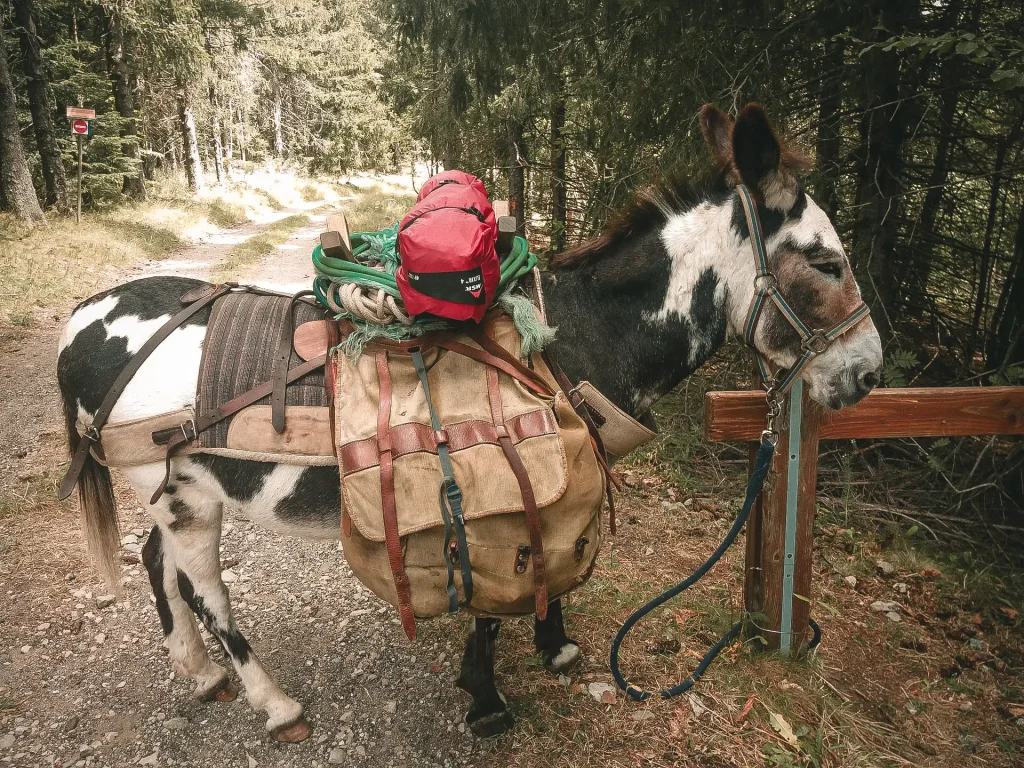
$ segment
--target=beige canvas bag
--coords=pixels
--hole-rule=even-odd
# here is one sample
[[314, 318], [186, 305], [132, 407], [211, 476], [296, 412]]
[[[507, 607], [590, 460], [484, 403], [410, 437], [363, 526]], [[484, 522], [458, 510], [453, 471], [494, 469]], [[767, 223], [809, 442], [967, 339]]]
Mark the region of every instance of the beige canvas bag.
[[[342, 478], [343, 546], [347, 560], [358, 578], [381, 598], [399, 607], [405, 631], [415, 637], [415, 617], [431, 617], [462, 608], [475, 615], [508, 616], [536, 613], [543, 618], [549, 601], [583, 584], [590, 575], [600, 544], [600, 514], [607, 483], [588, 430], [562, 393], [540, 355], [533, 356], [527, 368], [520, 363], [520, 338], [510, 318], [502, 314], [492, 319], [478, 335], [438, 334], [409, 343], [370, 343], [356, 360], [336, 351], [335, 436]], [[462, 498], [445, 480], [443, 453]], [[415, 361], [420, 358], [430, 401]], [[436, 429], [428, 402], [432, 404], [440, 429]], [[457, 508], [461, 502], [463, 526], [459, 526]]]

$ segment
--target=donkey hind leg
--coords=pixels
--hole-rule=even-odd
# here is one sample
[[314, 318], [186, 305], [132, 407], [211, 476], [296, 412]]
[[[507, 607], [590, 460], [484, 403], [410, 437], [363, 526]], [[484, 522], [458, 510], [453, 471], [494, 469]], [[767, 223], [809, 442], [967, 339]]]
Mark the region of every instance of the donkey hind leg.
[[264, 710], [268, 716], [266, 727], [278, 741], [295, 742], [305, 740], [311, 731], [303, 718], [302, 706], [284, 693], [266, 671], [237, 627], [230, 606], [228, 590], [221, 578], [219, 551], [222, 513], [222, 503], [188, 497], [187, 501], [173, 494], [166, 503], [167, 525], [161, 525], [164, 542], [174, 558], [178, 592], [224, 649], [240, 677], [252, 708]]
[[509, 730], [514, 723], [514, 718], [507, 708], [506, 698], [497, 690], [494, 679], [494, 648], [501, 621], [497, 619], [478, 618], [474, 620], [474, 629], [470, 632], [463, 658], [460, 675], [455, 683], [472, 697], [472, 702], [465, 718], [467, 724], [475, 735], [483, 738], [497, 736]]
[[547, 617], [543, 620], [535, 619], [535, 647], [538, 653], [542, 655], [546, 668], [554, 673], [560, 674], [570, 670], [583, 657], [579, 645], [567, 637], [564, 626], [561, 599], [550, 602], [548, 608]]
[[195, 696], [202, 701], [233, 701], [239, 691], [229, 678], [228, 671], [213, 661], [208, 654], [191, 610], [179, 592], [175, 565], [172, 553], [164, 545], [161, 528], [154, 525], [142, 552], [142, 559], [148, 573], [172, 666], [176, 674], [196, 680]]

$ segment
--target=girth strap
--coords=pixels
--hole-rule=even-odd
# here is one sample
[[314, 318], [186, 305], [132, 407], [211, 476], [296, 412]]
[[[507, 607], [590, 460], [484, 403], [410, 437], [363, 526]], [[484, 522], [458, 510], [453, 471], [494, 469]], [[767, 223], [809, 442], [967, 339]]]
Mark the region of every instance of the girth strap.
[[[112, 384], [89, 426], [80, 440], [58, 491], [58, 499], [63, 500], [70, 496], [78, 480], [92, 446], [100, 441], [100, 433], [121, 395], [134, 376], [157, 347], [177, 329], [183, 325], [191, 318], [219, 298], [232, 290], [234, 284], [226, 284], [206, 287], [208, 292], [199, 294], [190, 304], [173, 316], [150, 337], [128, 362]], [[190, 298], [191, 292], [182, 298]]]

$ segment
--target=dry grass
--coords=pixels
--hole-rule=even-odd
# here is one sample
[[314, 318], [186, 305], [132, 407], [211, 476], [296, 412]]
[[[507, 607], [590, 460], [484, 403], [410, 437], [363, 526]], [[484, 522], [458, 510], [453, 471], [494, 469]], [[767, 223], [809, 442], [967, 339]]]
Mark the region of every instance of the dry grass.
[[386, 190], [379, 186], [360, 188], [346, 186], [337, 188], [342, 197], [342, 205], [352, 232], [364, 232], [380, 230], [392, 226], [400, 220], [415, 203], [415, 196], [410, 194], [399, 194]]
[[187, 242], [223, 228], [233, 227], [247, 220], [245, 207], [216, 197], [197, 201], [182, 195], [174, 184], [166, 189], [154, 185], [149, 202], [141, 205], [129, 205], [101, 214], [86, 214], [79, 226], [74, 220], [52, 217], [49, 227], [28, 230], [17, 224], [10, 215], [0, 215], [0, 329], [9, 333], [34, 324], [36, 314], [50, 308], [63, 309], [95, 292], [118, 268], [145, 258], [162, 259]]

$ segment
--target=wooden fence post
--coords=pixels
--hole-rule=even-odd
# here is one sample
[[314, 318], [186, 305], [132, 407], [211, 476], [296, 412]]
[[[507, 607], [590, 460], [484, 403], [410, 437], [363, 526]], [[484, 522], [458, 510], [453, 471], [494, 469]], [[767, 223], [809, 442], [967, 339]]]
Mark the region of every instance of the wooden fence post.
[[798, 379], [790, 393], [777, 422], [779, 440], [771, 471], [747, 525], [744, 597], [745, 609], [751, 616], [750, 635], [761, 638], [766, 649], [778, 650], [785, 654], [796, 651], [811, 638], [808, 629], [811, 592], [811, 561], [818, 455], [818, 430], [824, 410], [805, 395], [802, 379]]

